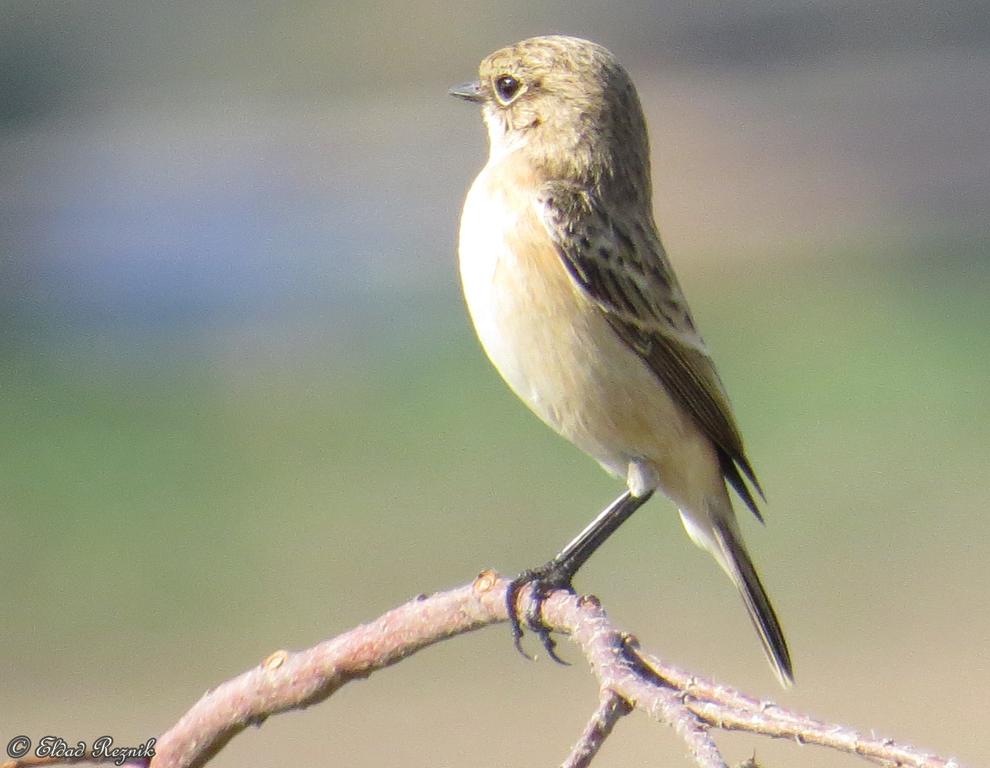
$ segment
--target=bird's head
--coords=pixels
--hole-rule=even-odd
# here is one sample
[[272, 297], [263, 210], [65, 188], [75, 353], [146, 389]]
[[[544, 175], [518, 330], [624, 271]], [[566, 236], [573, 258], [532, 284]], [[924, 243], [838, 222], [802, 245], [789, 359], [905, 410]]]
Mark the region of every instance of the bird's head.
[[547, 36], [528, 39], [490, 54], [480, 64], [478, 81], [451, 88], [451, 94], [481, 105], [489, 135], [492, 157], [520, 150], [550, 179], [596, 185], [620, 181], [649, 191], [649, 156], [645, 120], [636, 90], [628, 74], [606, 48], [584, 39], [561, 36]]

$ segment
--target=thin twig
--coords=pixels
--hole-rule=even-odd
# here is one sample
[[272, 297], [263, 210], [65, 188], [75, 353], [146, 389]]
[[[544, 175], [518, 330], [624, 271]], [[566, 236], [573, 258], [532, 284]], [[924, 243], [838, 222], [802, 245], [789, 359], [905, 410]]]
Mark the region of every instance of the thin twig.
[[612, 690], [602, 690], [599, 706], [589, 720], [577, 743], [573, 747], [569, 755], [560, 768], [587, 768], [619, 720], [631, 711], [630, 705]]
[[886, 738], [865, 737], [851, 728], [821, 721], [783, 708], [772, 702], [753, 698], [727, 685], [687, 673], [652, 656], [643, 654], [639, 657], [657, 675], [682, 691], [685, 706], [712, 728], [741, 731], [808, 744], [814, 744], [861, 756], [875, 763], [918, 768], [961, 768], [958, 761], [930, 754]]
[[544, 605], [543, 615], [548, 624], [569, 634], [572, 641], [580, 646], [602, 688], [615, 691], [633, 707], [642, 710], [658, 722], [670, 725], [686, 743], [697, 764], [703, 768], [727, 768], [717, 746], [710, 736], [706, 725], [684, 705], [677, 692], [643, 665], [636, 655], [629, 637], [612, 626], [596, 597], [583, 597], [576, 600], [564, 593], [555, 593]]
[[429, 645], [507, 618], [504, 603], [504, 588], [507, 584], [489, 570], [479, 575], [472, 584], [430, 596], [421, 595], [367, 624], [306, 650], [297, 652], [276, 651], [258, 666], [208, 692], [167, 732], [159, 738], [152, 768], [197, 768], [204, 765], [232, 738], [249, 725], [260, 725], [270, 715], [310, 706], [327, 698], [350, 680], [366, 677], [375, 671], [394, 664]]
[[[725, 768], [726, 764], [711, 734], [715, 730], [736, 730], [820, 746], [862, 757], [878, 764], [916, 768], [962, 768], [958, 762], [885, 739], [867, 738], [850, 728], [823, 722], [745, 695], [732, 688], [691, 674], [639, 651], [635, 642], [611, 624], [597, 600], [557, 591], [543, 605], [543, 620], [553, 630], [569, 634], [589, 663], [602, 691], [599, 705], [565, 764], [565, 768], [587, 768], [620, 717], [636, 709], [671, 727], [685, 743], [699, 768]], [[364, 677], [404, 659], [427, 646], [507, 619], [504, 593], [510, 582], [486, 570], [470, 584], [430, 596], [422, 595], [368, 623], [308, 649], [295, 652], [275, 651], [257, 666], [207, 692], [178, 722], [158, 739], [150, 768], [200, 768], [245, 727], [263, 723], [269, 716], [322, 702], [350, 680]], [[0, 768], [17, 768], [57, 764], [27, 756], [0, 764]], [[531, 600], [530, 591], [525, 589], [521, 599]]]

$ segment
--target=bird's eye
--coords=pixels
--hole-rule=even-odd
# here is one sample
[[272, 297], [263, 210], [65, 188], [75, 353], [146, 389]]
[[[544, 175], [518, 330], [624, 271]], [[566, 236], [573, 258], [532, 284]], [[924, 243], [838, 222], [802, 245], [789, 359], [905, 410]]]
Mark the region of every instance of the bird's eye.
[[521, 84], [516, 78], [508, 74], [504, 74], [495, 79], [495, 90], [498, 100], [505, 105], [509, 104], [519, 92]]

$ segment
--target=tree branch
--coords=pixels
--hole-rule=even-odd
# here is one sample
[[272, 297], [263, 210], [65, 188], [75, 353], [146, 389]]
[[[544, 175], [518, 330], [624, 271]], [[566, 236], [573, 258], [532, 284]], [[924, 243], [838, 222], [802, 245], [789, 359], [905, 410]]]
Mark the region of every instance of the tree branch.
[[631, 706], [613, 691], [603, 691], [600, 696], [600, 705], [593, 714], [567, 759], [562, 764], [561, 768], [587, 768], [620, 718], [631, 712]]
[[[885, 739], [866, 737], [847, 727], [823, 722], [744, 695], [732, 688], [687, 673], [639, 650], [636, 640], [614, 628], [596, 599], [557, 591], [543, 603], [543, 620], [554, 630], [568, 634], [586, 658], [600, 686], [599, 704], [565, 762], [563, 768], [587, 768], [618, 720], [634, 710], [641, 710], [657, 721], [671, 726], [686, 744], [695, 763], [702, 768], [727, 768], [712, 734], [714, 730], [736, 730], [825, 747], [861, 757], [878, 764], [923, 768], [962, 768], [958, 762]], [[329, 697], [350, 680], [366, 677], [444, 639], [507, 620], [505, 592], [510, 581], [484, 570], [473, 583], [429, 596], [421, 595], [373, 621], [303, 651], [275, 651], [259, 665], [206, 693], [177, 723], [157, 740], [154, 759], [128, 763], [153, 768], [197, 768], [204, 765], [244, 728], [260, 724], [273, 714], [308, 707]], [[5, 768], [58, 764], [70, 761], [42, 761], [29, 756], [0, 765]], [[518, 599], [531, 600], [531, 591], [527, 587]]]

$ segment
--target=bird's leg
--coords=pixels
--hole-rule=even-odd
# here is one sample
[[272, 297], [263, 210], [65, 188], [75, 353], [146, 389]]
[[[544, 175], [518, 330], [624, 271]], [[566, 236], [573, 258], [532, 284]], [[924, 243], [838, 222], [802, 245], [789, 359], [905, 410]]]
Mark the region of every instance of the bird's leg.
[[516, 649], [523, 655], [529, 657], [522, 648], [521, 641], [523, 634], [517, 603], [518, 592], [527, 584], [532, 584], [533, 596], [525, 617], [527, 626], [538, 635], [549, 656], [559, 663], [566, 663], [556, 654], [554, 641], [547, 626], [543, 623], [541, 613], [542, 603], [551, 592], [557, 589], [573, 592], [572, 579], [578, 570], [606, 539], [613, 533], [641, 506], [651, 497], [653, 491], [637, 497], [627, 490], [605, 509], [554, 558], [542, 566], [524, 571], [511, 582], [505, 593], [509, 618]]

